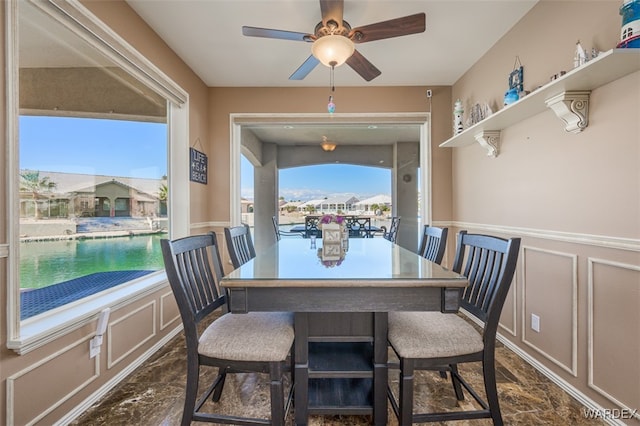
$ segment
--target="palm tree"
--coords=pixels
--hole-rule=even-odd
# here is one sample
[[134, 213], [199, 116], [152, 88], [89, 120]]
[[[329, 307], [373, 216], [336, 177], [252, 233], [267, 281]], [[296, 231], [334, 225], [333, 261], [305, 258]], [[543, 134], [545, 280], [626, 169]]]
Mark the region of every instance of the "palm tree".
[[167, 184], [164, 184], [164, 183], [160, 185], [158, 197], [160, 201], [164, 201], [166, 202], [168, 198], [168, 188]]
[[24, 171], [20, 173], [20, 191], [25, 192], [31, 192], [35, 205], [35, 211], [34, 215], [37, 220], [39, 215], [38, 210], [38, 204], [37, 200], [39, 195], [45, 192], [50, 192], [58, 185], [54, 182], [51, 182], [49, 177], [47, 176], [40, 178], [40, 171]]
[[166, 183], [162, 183], [159, 188], [158, 196], [159, 202], [159, 214], [162, 216], [166, 214], [167, 208], [166, 206], [168, 198], [168, 187]]

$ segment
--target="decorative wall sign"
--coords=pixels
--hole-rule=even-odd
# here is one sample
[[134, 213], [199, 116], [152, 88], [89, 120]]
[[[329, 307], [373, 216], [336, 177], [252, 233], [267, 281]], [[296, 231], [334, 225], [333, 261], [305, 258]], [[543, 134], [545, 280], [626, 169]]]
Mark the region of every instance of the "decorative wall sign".
[[516, 89], [518, 96], [524, 90], [523, 85], [523, 67], [518, 56], [517, 55], [514, 64], [514, 70], [510, 73], [509, 78], [509, 89]]
[[190, 148], [190, 181], [196, 182], [198, 183], [207, 184], [207, 176], [208, 160], [207, 155], [193, 148]]
[[509, 89], [515, 89], [519, 93], [523, 91], [523, 67], [521, 66], [512, 71], [509, 76]]

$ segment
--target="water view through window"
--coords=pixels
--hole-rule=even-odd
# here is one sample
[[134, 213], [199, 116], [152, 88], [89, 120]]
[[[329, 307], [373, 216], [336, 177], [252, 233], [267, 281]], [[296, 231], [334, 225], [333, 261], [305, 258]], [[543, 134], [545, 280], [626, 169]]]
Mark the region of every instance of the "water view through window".
[[21, 246], [20, 267], [20, 275], [22, 288], [41, 288], [89, 275], [98, 272], [104, 272], [114, 270], [145, 270], [150, 272], [164, 268], [160, 244], [160, 240], [164, 235], [155, 234], [126, 237], [40, 241], [36, 244], [26, 243]]

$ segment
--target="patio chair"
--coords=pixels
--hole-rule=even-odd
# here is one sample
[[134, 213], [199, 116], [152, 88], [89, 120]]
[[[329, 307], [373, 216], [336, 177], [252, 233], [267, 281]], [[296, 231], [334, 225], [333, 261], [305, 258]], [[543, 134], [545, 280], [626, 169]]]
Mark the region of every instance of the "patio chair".
[[398, 217], [392, 217], [390, 226], [388, 231], [385, 231], [383, 237], [388, 240], [394, 243], [396, 242], [397, 238], [397, 234], [401, 217], [397, 216]]
[[[458, 234], [456, 253], [453, 270], [468, 277], [469, 285], [465, 288], [460, 301], [461, 307], [483, 327], [480, 332], [468, 321], [455, 314], [435, 312], [389, 312], [388, 335], [389, 344], [400, 360], [399, 395], [397, 401], [390, 387], [388, 393], [392, 408], [401, 425], [426, 422], [440, 422], [467, 419], [492, 418], [494, 425], [503, 425], [497, 392], [495, 369], [495, 350], [496, 334], [501, 312], [515, 272], [521, 238], [504, 239], [491, 236], [472, 234], [462, 231]], [[459, 401], [464, 401], [463, 386], [479, 405], [480, 409], [436, 412], [413, 414], [415, 370], [434, 370], [450, 372], [455, 394]], [[458, 370], [458, 363], [481, 362], [486, 401], [461, 376]]]
[[[252, 312], [245, 314], [224, 313], [205, 328], [200, 325], [204, 321], [210, 321], [215, 311], [226, 308], [226, 296], [219, 288], [222, 270], [216, 234], [210, 233], [206, 235], [191, 236], [171, 241], [162, 239], [161, 244], [166, 273], [178, 306], [184, 327], [187, 355], [187, 378], [185, 399], [181, 425], [190, 425], [192, 421], [248, 425], [263, 424], [284, 425], [285, 417], [291, 398], [291, 390], [286, 405], [284, 398], [283, 377], [290, 366], [288, 359], [294, 340], [293, 317], [290, 313], [267, 312]], [[264, 419], [209, 412], [201, 409], [210, 396], [214, 402], [219, 402], [227, 375], [236, 372], [268, 373], [270, 382], [270, 418]], [[212, 367], [218, 369], [217, 377], [197, 400], [201, 367]]]
[[273, 215], [272, 220], [272, 221], [276, 238], [277, 241], [280, 241], [282, 236], [296, 236], [301, 237], [304, 235], [303, 234], [299, 232], [295, 232], [285, 231], [281, 230], [279, 226], [277, 217]]

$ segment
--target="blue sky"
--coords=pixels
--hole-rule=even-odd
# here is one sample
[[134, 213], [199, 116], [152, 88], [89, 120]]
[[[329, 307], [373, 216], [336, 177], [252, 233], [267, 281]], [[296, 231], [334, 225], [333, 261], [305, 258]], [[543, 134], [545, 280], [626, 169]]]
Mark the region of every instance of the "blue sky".
[[[167, 174], [166, 153], [166, 125], [161, 123], [148, 123], [112, 120], [60, 117], [20, 116], [20, 168], [33, 170], [158, 179]], [[279, 177], [279, 195], [288, 200], [307, 200], [349, 194], [361, 199], [380, 194], [391, 194], [391, 173], [390, 169], [336, 164], [301, 167], [281, 170]], [[253, 166], [242, 156], [241, 179], [242, 197], [253, 198]]]
[[167, 173], [166, 149], [167, 131], [166, 123], [148, 123], [112, 120], [59, 117], [20, 116], [20, 168], [35, 170], [145, 178], [160, 178]]
[[[288, 201], [307, 200], [348, 194], [353, 195], [361, 199], [380, 194], [391, 195], [391, 170], [382, 168], [336, 164], [324, 165], [299, 167], [280, 170], [279, 175], [279, 196], [283, 196]], [[249, 161], [242, 157], [241, 189], [242, 197], [253, 199], [253, 168]]]

